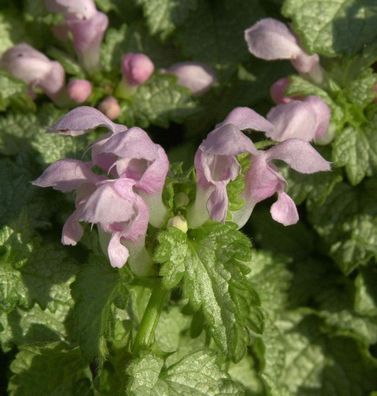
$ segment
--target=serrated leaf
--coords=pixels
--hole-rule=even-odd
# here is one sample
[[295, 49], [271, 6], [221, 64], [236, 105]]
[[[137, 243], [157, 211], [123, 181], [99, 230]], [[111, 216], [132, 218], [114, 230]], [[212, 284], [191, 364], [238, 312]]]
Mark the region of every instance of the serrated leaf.
[[186, 270], [184, 282], [184, 292], [195, 310], [202, 309], [212, 336], [219, 347], [236, 361], [242, 358], [249, 340], [248, 331], [261, 332], [263, 328], [263, 317], [259, 307], [259, 299], [251, 285], [247, 280], [243, 272], [242, 263], [250, 260], [250, 242], [244, 235], [236, 231], [235, 227], [231, 225], [209, 224], [191, 232], [189, 243], [188, 255], [186, 261]]
[[147, 127], [150, 123], [166, 128], [171, 121], [180, 122], [195, 111], [196, 105], [189, 90], [177, 84], [175, 76], [167, 75], [155, 75], [145, 84], [139, 87], [129, 103], [125, 103], [120, 121], [128, 125], [138, 125], [142, 127]]
[[52, 344], [44, 348], [32, 347], [25, 347], [17, 354], [16, 358], [11, 365], [12, 376], [8, 387], [9, 395], [13, 396], [62, 395], [77, 395], [87, 396], [92, 395], [91, 388], [90, 375], [84, 359], [82, 358], [78, 349], [67, 349], [63, 346], [58, 344]]
[[113, 269], [103, 257], [94, 257], [92, 256], [87, 264], [83, 265], [72, 288], [72, 295], [75, 301], [72, 317], [73, 322], [72, 331], [75, 337], [78, 339], [80, 347], [85, 357], [90, 361], [95, 358], [103, 359], [107, 353], [106, 338], [109, 334], [113, 325], [113, 314], [112, 307], [116, 298], [127, 299], [126, 290], [122, 287], [125, 281], [117, 270]]
[[149, 354], [132, 362], [127, 371], [130, 378], [127, 388], [127, 394], [131, 396], [137, 396], [141, 395], [150, 396], [155, 396], [159, 395], [164, 396], [187, 395], [199, 396], [242, 395], [242, 389], [237, 385], [231, 382], [227, 374], [221, 371], [216, 361], [216, 356], [212, 353], [203, 351], [199, 351], [184, 357], [175, 364], [166, 367], [164, 360], [156, 355]]
[[33, 110], [35, 106], [30, 96], [27, 95], [27, 87], [25, 83], [20, 80], [15, 79], [0, 71], [0, 111], [4, 111], [9, 106], [18, 106], [19, 108]]
[[168, 289], [171, 289], [178, 285], [183, 277], [185, 270], [185, 261], [188, 248], [186, 235], [181, 231], [175, 227], [171, 227], [167, 230], [162, 232], [158, 235], [159, 244], [154, 255], [155, 262], [163, 264], [159, 273], [162, 277], [162, 286]]
[[338, 166], [345, 166], [348, 178], [353, 185], [358, 184], [364, 177], [373, 175], [377, 168], [377, 136], [376, 138], [375, 128], [377, 124], [377, 116], [374, 116], [365, 126], [357, 128], [349, 127], [339, 133], [333, 144], [333, 158]]
[[345, 91], [349, 99], [358, 106], [363, 108], [375, 100], [376, 94], [373, 88], [377, 83], [377, 76], [372, 69], [368, 68], [368, 69], [362, 71], [356, 78], [349, 82], [348, 86]]
[[188, 0], [184, 1], [174, 0], [136, 0], [137, 4], [142, 6], [147, 25], [152, 35], [159, 34], [163, 38], [165, 38], [175, 30], [176, 26], [182, 25], [190, 12], [196, 8], [197, 0]]
[[27, 310], [18, 308], [7, 314], [0, 315], [0, 327], [4, 328], [0, 332], [0, 339], [3, 351], [7, 351], [15, 345], [19, 347], [26, 345], [39, 345], [42, 343], [47, 343], [61, 341], [66, 341], [67, 335], [65, 324], [66, 319], [72, 304], [60, 304], [54, 312], [46, 308], [45, 310], [41, 309], [39, 305], [35, 304]]
[[318, 233], [322, 236], [330, 254], [344, 273], [348, 274], [358, 266], [367, 264], [369, 260], [377, 255], [377, 219], [375, 214], [377, 210], [375, 198], [376, 194], [375, 181], [371, 180], [356, 189], [344, 184], [338, 184], [324, 203], [320, 204], [310, 201], [308, 202], [309, 218]]
[[21, 19], [21, 24], [20, 22], [19, 13], [11, 7], [9, 7], [8, 10], [1, 10], [0, 15], [0, 35], [1, 39], [0, 44], [0, 54], [19, 42], [24, 38], [24, 27]]
[[283, 333], [286, 357], [285, 366], [280, 377], [275, 379], [275, 383], [288, 386], [289, 394], [311, 395], [318, 394], [326, 396], [332, 396], [336, 394], [347, 396], [360, 396], [366, 394], [374, 388], [377, 374], [377, 363], [369, 354], [367, 349], [353, 338], [342, 336], [333, 336], [322, 331], [321, 321], [312, 316], [304, 317], [297, 312], [283, 318], [277, 323], [279, 328]]
[[354, 54], [377, 37], [375, 26], [377, 18], [377, 8], [374, 0], [329, 0], [325, 3], [321, 0], [286, 0], [282, 11], [285, 16], [293, 20], [294, 30], [299, 34], [309, 51], [328, 56], [333, 56], [341, 54]]

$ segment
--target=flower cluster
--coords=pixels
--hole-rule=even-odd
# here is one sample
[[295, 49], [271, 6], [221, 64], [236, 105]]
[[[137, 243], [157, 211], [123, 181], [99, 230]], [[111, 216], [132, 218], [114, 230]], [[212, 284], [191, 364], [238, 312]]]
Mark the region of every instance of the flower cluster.
[[[108, 129], [109, 133], [91, 146], [91, 160], [87, 162], [71, 159], [60, 160], [49, 166], [33, 184], [42, 187], [50, 187], [63, 192], [75, 191], [75, 210], [65, 223], [62, 234], [62, 243], [66, 245], [75, 245], [81, 238], [84, 232], [79, 222], [87, 222], [98, 226], [102, 242], [107, 245], [106, 249], [111, 265], [119, 268], [123, 266], [132, 251], [132, 259], [141, 261], [147, 257], [144, 247], [145, 236], [149, 222], [156, 227], [161, 226], [166, 213], [161, 196], [168, 169], [168, 159], [162, 147], [152, 142], [145, 131], [137, 127], [128, 129], [124, 125], [115, 124], [96, 109], [83, 106], [71, 111], [53, 126], [53, 130], [66, 135], [77, 136], [100, 126]], [[101, 169], [100, 173], [94, 172], [94, 168]]]
[[[286, 182], [273, 161], [278, 160], [283, 161], [296, 171], [306, 174], [330, 170], [330, 164], [308, 143], [313, 139], [326, 133], [329, 121], [329, 111], [326, 105], [317, 97], [309, 97], [305, 102], [293, 101], [287, 104], [282, 104], [272, 109], [265, 119], [250, 108], [242, 107], [236, 108], [227, 116], [225, 120], [214, 129], [201, 144], [195, 156], [195, 167], [197, 174], [198, 186], [195, 202], [189, 212], [189, 224], [193, 227], [198, 227], [209, 218], [218, 221], [225, 222], [228, 212], [228, 200], [227, 187], [229, 183], [239, 177], [241, 168], [238, 158], [240, 154], [248, 155], [250, 164], [245, 176], [245, 189], [243, 193], [244, 205], [240, 210], [231, 214], [231, 218], [241, 228], [248, 220], [256, 204], [276, 194], [278, 198], [271, 208], [271, 214], [273, 219], [285, 225], [290, 225], [298, 222], [298, 215], [296, 207], [292, 199], [285, 192]], [[258, 150], [252, 142], [241, 130], [250, 129], [264, 132], [266, 136], [279, 143], [264, 151]]]
[[[63, 192], [75, 192], [75, 210], [63, 226], [62, 243], [66, 245], [75, 245], [84, 234], [80, 221], [97, 225], [102, 242], [112, 266], [120, 268], [129, 260], [131, 266], [138, 261], [135, 271], [145, 273], [149, 271], [148, 256], [144, 246], [148, 223], [159, 228], [167, 222], [167, 211], [161, 198], [169, 166], [169, 161], [162, 147], [152, 142], [145, 131], [136, 127], [128, 129], [124, 126], [113, 122], [96, 109], [83, 106], [71, 111], [53, 126], [52, 130], [67, 135], [78, 136], [101, 125], [109, 132], [91, 146], [91, 160], [87, 162], [71, 159], [60, 160], [48, 167], [45, 171], [33, 184], [42, 187], [51, 187]], [[187, 219], [190, 228], [197, 228], [208, 219], [223, 222], [227, 219], [229, 203], [227, 189], [229, 182], [241, 176], [245, 178], [245, 188], [243, 192], [244, 205], [240, 210], [231, 213], [231, 220], [241, 227], [247, 222], [255, 205], [277, 193], [277, 201], [270, 207], [273, 219], [287, 226], [298, 222], [298, 213], [293, 201], [285, 191], [286, 181], [274, 163], [274, 159], [284, 161], [294, 170], [306, 174], [331, 169], [329, 164], [308, 142], [327, 131], [329, 115], [318, 102], [320, 98], [310, 97], [305, 101], [278, 105], [265, 118], [249, 108], [241, 107], [234, 109], [206, 138], [199, 147], [195, 156], [195, 167], [197, 179], [196, 201], [188, 208]], [[249, 129], [262, 132], [278, 143], [265, 151], [258, 150], [253, 143], [242, 131]], [[247, 155], [249, 164], [246, 174], [242, 175], [238, 155]]]

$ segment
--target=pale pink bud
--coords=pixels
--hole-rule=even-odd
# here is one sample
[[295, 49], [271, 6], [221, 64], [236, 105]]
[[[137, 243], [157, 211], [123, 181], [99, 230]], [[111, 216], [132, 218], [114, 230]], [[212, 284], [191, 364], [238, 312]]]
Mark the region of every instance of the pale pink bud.
[[215, 83], [216, 77], [214, 70], [206, 65], [200, 63], [190, 62], [180, 62], [168, 68], [166, 71], [177, 76], [179, 84], [187, 88], [195, 95], [200, 95], [204, 93]]
[[64, 86], [65, 75], [64, 70], [60, 63], [49, 60], [46, 56], [29, 45], [24, 43], [21, 43], [7, 50], [2, 56], [0, 60], [0, 66], [6, 70], [15, 77], [27, 83], [32, 88], [36, 87], [41, 88], [51, 99], [56, 99], [56, 96]]
[[67, 85], [67, 92], [70, 99], [77, 103], [82, 103], [86, 101], [91, 94], [92, 92], [92, 85], [88, 80], [78, 79], [71, 79]]
[[118, 102], [116, 98], [112, 96], [110, 96], [101, 101], [97, 108], [111, 120], [113, 120], [119, 117], [121, 110]]
[[154, 72], [154, 65], [150, 58], [146, 55], [141, 53], [128, 53], [123, 57], [122, 62], [122, 72], [123, 76], [129, 85], [133, 86], [137, 86], [147, 81]]
[[66, 17], [71, 17], [83, 19], [89, 19], [93, 17], [96, 12], [95, 4], [93, 0], [45, 0], [45, 4], [47, 9], [51, 12], [62, 13]]
[[286, 96], [285, 93], [290, 83], [289, 79], [287, 78], [282, 78], [278, 80], [271, 86], [270, 90], [270, 94], [273, 101], [278, 104], [288, 103], [293, 99], [291, 98]]

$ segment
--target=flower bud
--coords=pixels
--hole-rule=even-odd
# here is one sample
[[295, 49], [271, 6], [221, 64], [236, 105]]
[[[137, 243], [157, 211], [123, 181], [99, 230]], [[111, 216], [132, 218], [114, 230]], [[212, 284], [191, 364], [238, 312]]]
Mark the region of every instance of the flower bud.
[[167, 224], [169, 226], [174, 227], [187, 234], [188, 226], [187, 222], [185, 218], [179, 215], [176, 216], [172, 218], [170, 218]]
[[42, 89], [52, 100], [56, 100], [57, 96], [60, 92], [64, 85], [65, 75], [64, 70], [60, 63], [49, 60], [46, 56], [29, 45], [24, 43], [21, 43], [7, 50], [2, 56], [0, 60], [0, 66], [6, 70], [15, 77], [27, 83], [32, 87], [36, 87]]
[[67, 85], [67, 93], [70, 99], [75, 102], [78, 103], [82, 103], [86, 101], [91, 94], [92, 92], [92, 85], [88, 80], [78, 79], [71, 79]]
[[110, 96], [101, 101], [98, 107], [99, 110], [104, 114], [111, 120], [113, 120], [119, 117], [121, 110], [118, 102], [116, 98], [112, 96]]
[[128, 53], [123, 57], [122, 62], [122, 71], [123, 77], [126, 81], [128, 85], [133, 86], [137, 86], [147, 81], [154, 72], [154, 65], [150, 58], [144, 54], [140, 53]]
[[180, 62], [168, 68], [166, 71], [177, 76], [179, 84], [187, 88], [195, 95], [200, 95], [204, 93], [215, 83], [216, 77], [214, 70], [206, 65], [200, 63], [188, 62]]
[[289, 97], [285, 96], [285, 93], [290, 83], [290, 82], [288, 78], [282, 78], [273, 83], [273, 84], [270, 89], [270, 94], [273, 101], [277, 104], [282, 104], [289, 103], [292, 99]]

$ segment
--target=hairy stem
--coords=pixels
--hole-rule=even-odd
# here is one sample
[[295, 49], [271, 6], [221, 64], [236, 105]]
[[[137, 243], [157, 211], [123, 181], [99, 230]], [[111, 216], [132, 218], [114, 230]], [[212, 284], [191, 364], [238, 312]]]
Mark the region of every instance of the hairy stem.
[[138, 353], [142, 349], [149, 346], [153, 343], [154, 339], [154, 333], [159, 320], [160, 315], [165, 301], [169, 291], [164, 289], [161, 285], [161, 282], [158, 282], [155, 286], [150, 297], [149, 301], [143, 316], [140, 326], [133, 345], [133, 352]]

